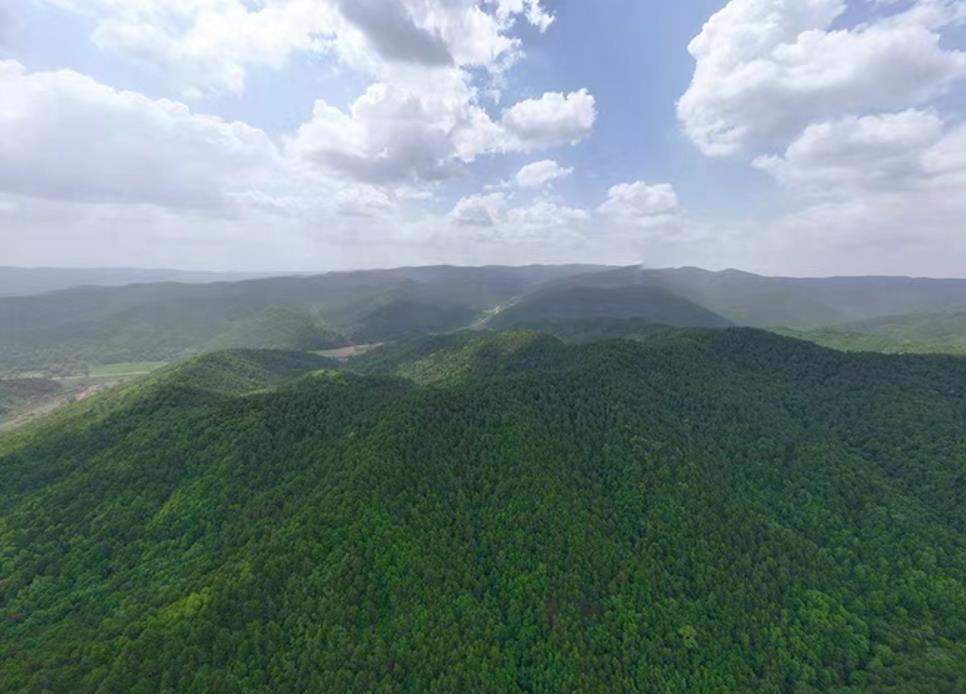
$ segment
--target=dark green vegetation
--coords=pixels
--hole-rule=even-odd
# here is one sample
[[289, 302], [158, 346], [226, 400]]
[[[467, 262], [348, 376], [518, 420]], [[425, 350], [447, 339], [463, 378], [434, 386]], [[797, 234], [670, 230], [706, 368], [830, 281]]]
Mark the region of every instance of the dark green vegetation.
[[783, 326], [824, 344], [851, 349], [945, 352], [966, 341], [962, 318], [939, 339], [928, 324], [935, 316], [911, 322], [896, 349], [887, 333], [875, 341], [839, 335], [843, 332], [867, 334], [862, 322], [902, 314], [966, 312], [966, 281], [876, 277], [812, 279], [769, 278], [736, 271], [712, 272], [691, 268], [656, 270], [586, 266], [457, 268], [443, 266], [198, 284], [159, 283], [114, 287], [86, 287], [30, 296], [0, 298], [0, 372], [28, 371], [55, 366], [82, 370], [84, 366], [136, 361], [169, 361], [220, 348], [261, 348], [317, 350], [472, 328], [526, 327], [579, 320], [630, 319], [671, 326], [724, 327], [730, 324], [769, 328]]
[[487, 321], [487, 328], [502, 329], [529, 325], [535, 322], [562, 322], [579, 320], [636, 318], [654, 324], [684, 327], [708, 327], [719, 328], [731, 326], [730, 321], [689, 301], [661, 289], [642, 285], [628, 285], [614, 288], [576, 287], [565, 286], [549, 288], [526, 296], [497, 313]]
[[362, 356], [340, 373], [326, 360], [298, 353], [239, 351], [200, 357], [66, 409], [0, 442], [0, 681], [8, 691], [102, 692], [369, 691], [953, 692], [966, 690], [966, 360], [950, 357], [847, 354], [753, 330], [673, 330], [600, 319], [556, 327], [577, 341], [624, 332], [640, 338], [573, 346], [537, 332], [461, 333], [400, 342]]
[[262, 310], [250, 317], [233, 322], [228, 329], [211, 340], [203, 349], [210, 350], [240, 348], [296, 350], [310, 351], [326, 349], [344, 344], [345, 339], [342, 335], [325, 329], [319, 320], [307, 311], [272, 306]]

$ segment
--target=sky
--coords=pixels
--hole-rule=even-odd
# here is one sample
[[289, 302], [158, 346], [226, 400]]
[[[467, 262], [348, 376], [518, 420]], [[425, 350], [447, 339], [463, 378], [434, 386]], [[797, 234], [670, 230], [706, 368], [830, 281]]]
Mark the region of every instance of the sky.
[[447, 263], [467, 265], [580, 262], [733, 268], [776, 275], [890, 274], [965, 277], [966, 258], [966, 0], [247, 0], [0, 0], [0, 265], [83, 267], [125, 266], [248, 271], [311, 271]]

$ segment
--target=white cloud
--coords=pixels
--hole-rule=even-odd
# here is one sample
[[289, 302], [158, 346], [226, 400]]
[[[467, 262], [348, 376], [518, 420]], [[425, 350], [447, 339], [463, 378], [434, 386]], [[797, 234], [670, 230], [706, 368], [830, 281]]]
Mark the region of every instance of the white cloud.
[[522, 101], [504, 112], [501, 122], [502, 127], [508, 138], [505, 148], [528, 151], [538, 148], [575, 144], [591, 133], [597, 116], [594, 97], [585, 89], [567, 94], [559, 93], [545, 93], [541, 98]]
[[518, 186], [525, 188], [536, 188], [558, 179], [571, 175], [574, 171], [573, 167], [563, 168], [554, 160], [543, 160], [523, 166], [515, 177]]
[[[811, 125], [789, 147], [783, 156], [760, 157], [754, 161], [755, 166], [772, 174], [784, 184], [820, 195], [853, 195], [862, 190], [879, 189], [904, 189], [917, 185], [928, 176], [925, 158], [931, 148], [936, 148], [943, 137], [945, 125], [936, 113], [911, 110], [900, 113], [859, 117], [851, 116], [835, 121]], [[951, 151], [942, 145], [939, 152]]]
[[486, 1], [497, 6], [496, 16], [503, 22], [509, 22], [513, 20], [513, 16], [519, 14], [525, 15], [529, 23], [542, 32], [547, 30], [554, 20], [554, 16], [542, 8], [539, 0], [488, 0]]
[[954, 128], [947, 130], [943, 138], [934, 144], [922, 154], [923, 169], [927, 175], [932, 177], [936, 185], [950, 186], [955, 185], [960, 187], [960, 196], [966, 197], [963, 193], [966, 189], [966, 124], [961, 124]]
[[508, 201], [507, 195], [501, 193], [490, 193], [492, 194], [470, 196], [460, 199], [450, 214], [450, 219], [458, 224], [463, 225], [482, 227], [494, 227], [502, 221], [502, 213]]
[[116, 90], [70, 70], [30, 73], [17, 61], [1, 61], [0, 66], [0, 134], [0, 190], [37, 197], [91, 202], [150, 203], [169, 207], [223, 209], [233, 193], [242, 193], [282, 164], [275, 147], [264, 132], [244, 124], [193, 113], [186, 105], [166, 100], [152, 100], [136, 93]]
[[255, 67], [281, 69], [294, 54], [302, 52], [322, 52], [332, 48], [339, 28], [346, 25], [330, 0], [272, 0], [254, 5], [243, 0], [177, 0], [170, 2], [159, 0], [94, 0], [90, 3], [76, 4], [79, 9], [98, 18], [92, 41], [103, 50], [121, 54], [148, 66], [160, 68], [184, 94], [193, 94], [206, 90], [243, 91], [248, 70]]
[[295, 137], [288, 141], [288, 151], [306, 160], [358, 180], [377, 183], [414, 179], [428, 181], [438, 180], [452, 175], [457, 154], [452, 134], [472, 118], [471, 109], [464, 101], [426, 96], [405, 88], [384, 84], [375, 84], [352, 104], [348, 114], [320, 100], [316, 102], [312, 120], [301, 127]]
[[520, 240], [537, 241], [551, 244], [566, 240], [574, 240], [585, 235], [585, 225], [592, 219], [586, 210], [571, 207], [551, 201], [539, 200], [528, 206], [508, 210], [506, 223], [503, 232], [503, 238], [509, 240]]
[[148, 65], [161, 67], [185, 94], [211, 90], [241, 91], [251, 67], [280, 68], [298, 53], [333, 53], [344, 63], [385, 80], [394, 79], [396, 70], [411, 65], [427, 67], [454, 65], [464, 68], [482, 68], [498, 76], [522, 55], [521, 41], [506, 34], [520, 15], [543, 31], [553, 20], [537, 0], [488, 0], [482, 6], [475, 0], [88, 0], [44, 0], [50, 4], [89, 15], [95, 23], [93, 41], [104, 50], [123, 54]]
[[708, 155], [728, 155], [783, 147], [809, 125], [845, 116], [896, 111], [929, 102], [966, 74], [966, 53], [942, 48], [939, 31], [947, 24], [962, 19], [966, 5], [958, 0], [919, 0], [910, 10], [847, 29], [831, 29], [847, 8], [844, 0], [733, 0], [710, 19], [688, 48], [697, 63], [693, 79], [678, 105], [678, 115], [688, 136]]
[[669, 184], [650, 185], [642, 181], [615, 185], [609, 189], [607, 199], [597, 210], [617, 224], [632, 228], [650, 228], [667, 225], [674, 222], [678, 214], [678, 200], [673, 187]]
[[[593, 98], [584, 91], [568, 95], [549, 94], [539, 99], [526, 101], [508, 110], [500, 122], [494, 122], [477, 102], [475, 93], [458, 73], [448, 73], [449, 80], [440, 76], [434, 89], [422, 89], [390, 84], [374, 84], [344, 112], [321, 100], [316, 103], [312, 120], [301, 127], [296, 136], [288, 140], [288, 151], [305, 160], [360, 181], [379, 183], [402, 181], [437, 181], [455, 175], [461, 163], [473, 162], [480, 155], [516, 151], [527, 151], [566, 142], [584, 136], [594, 126]], [[544, 118], [541, 104], [558, 100], [590, 103], [590, 117], [578, 106], [551, 119]]]
[[815, 196], [833, 199], [859, 196], [875, 192], [900, 194], [940, 189], [960, 196], [966, 187], [966, 125], [950, 126], [934, 112], [911, 110], [899, 113], [859, 117], [848, 117], [831, 122], [812, 125], [780, 156], [759, 157], [753, 164], [777, 178], [783, 185]]
[[337, 197], [337, 209], [339, 213], [350, 216], [369, 217], [383, 216], [396, 209], [397, 205], [395, 199], [387, 190], [372, 186], [355, 186], [341, 190]]

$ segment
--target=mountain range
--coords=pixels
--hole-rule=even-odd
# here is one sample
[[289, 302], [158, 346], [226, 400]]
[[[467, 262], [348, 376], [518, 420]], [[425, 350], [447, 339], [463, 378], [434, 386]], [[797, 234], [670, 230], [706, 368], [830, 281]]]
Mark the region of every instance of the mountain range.
[[[23, 371], [56, 365], [176, 360], [217, 348], [266, 348], [317, 350], [469, 328], [497, 330], [508, 327], [528, 327], [549, 322], [621, 318], [679, 327], [724, 327], [730, 325], [780, 329], [789, 334], [836, 347], [890, 351], [957, 351], [966, 338], [966, 326], [954, 316], [966, 312], [966, 280], [886, 277], [808, 279], [770, 278], [737, 271], [712, 272], [691, 268], [650, 270], [639, 267], [552, 266], [461, 268], [443, 266], [201, 283], [144, 283], [118, 287], [79, 287], [27, 296], [0, 298], [0, 370]], [[908, 327], [899, 333], [881, 328], [881, 320]]]

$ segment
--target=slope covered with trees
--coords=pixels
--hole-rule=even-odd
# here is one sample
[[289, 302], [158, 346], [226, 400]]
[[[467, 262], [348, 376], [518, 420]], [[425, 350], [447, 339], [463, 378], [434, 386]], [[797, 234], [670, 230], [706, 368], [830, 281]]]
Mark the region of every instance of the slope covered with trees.
[[690, 331], [645, 343], [619, 340], [572, 346], [540, 333], [460, 334], [400, 343], [366, 355], [341, 373], [325, 360], [295, 353], [233, 352], [202, 357], [71, 408], [0, 442], [0, 679], [10, 691], [817, 691], [952, 692], [966, 688], [966, 441], [966, 359], [840, 353], [754, 330]]
[[658, 288], [632, 284], [613, 288], [583, 287], [554, 287], [527, 295], [496, 313], [485, 324], [491, 329], [503, 329], [525, 326], [537, 322], [555, 322], [600, 319], [625, 319], [634, 318], [651, 323], [683, 327], [706, 327], [719, 328], [731, 326], [730, 321], [692, 302]]
[[714, 272], [696, 268], [653, 269], [638, 267], [628, 267], [557, 279], [556, 286], [576, 286], [609, 288], [641, 285], [660, 288], [723, 316], [737, 325], [760, 327], [785, 326], [797, 329], [810, 329], [895, 315], [926, 312], [942, 313], [966, 310], [966, 279], [942, 279], [899, 277], [849, 277], [803, 278], [770, 277], [734, 270]]

